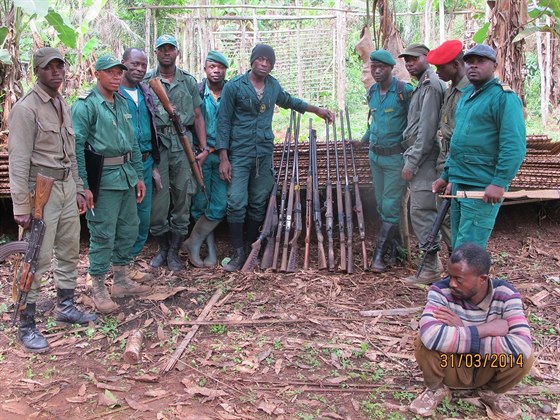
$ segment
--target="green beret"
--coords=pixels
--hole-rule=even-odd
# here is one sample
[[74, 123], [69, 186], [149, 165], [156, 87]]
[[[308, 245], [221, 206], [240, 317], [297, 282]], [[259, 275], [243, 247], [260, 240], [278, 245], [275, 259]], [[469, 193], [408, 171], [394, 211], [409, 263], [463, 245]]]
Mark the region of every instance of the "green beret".
[[227, 58], [221, 53], [217, 51], [213, 50], [209, 52], [207, 56], [206, 61], [212, 61], [221, 64], [227, 68], [229, 67], [229, 64]]
[[377, 61], [391, 66], [395, 66], [396, 62], [392, 55], [387, 51], [382, 49], [380, 49], [370, 53], [370, 60], [373, 61]]

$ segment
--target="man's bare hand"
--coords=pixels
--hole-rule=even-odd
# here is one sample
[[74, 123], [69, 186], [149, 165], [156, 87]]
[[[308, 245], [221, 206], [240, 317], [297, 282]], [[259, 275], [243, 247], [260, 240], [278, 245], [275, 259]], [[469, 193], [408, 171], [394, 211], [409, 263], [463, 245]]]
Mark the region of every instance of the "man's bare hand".
[[230, 184], [232, 176], [232, 171], [231, 164], [229, 160], [230, 159], [225, 158], [220, 161], [219, 169], [220, 177], [220, 178]]
[[76, 197], [77, 207], [80, 215], [81, 215], [85, 214], [88, 208], [87, 205], [86, 197], [85, 196], [81, 194], [77, 194]]
[[438, 178], [437, 180], [432, 183], [432, 192], [435, 194], [441, 194], [446, 193], [447, 187], [451, 184], [448, 184], [448, 182], [441, 178]]
[[487, 203], [494, 204], [500, 203], [502, 199], [505, 192], [504, 188], [491, 184], [486, 187], [485, 192], [483, 199], [483, 201]]
[[28, 214], [24, 215], [14, 215], [14, 221], [20, 226], [25, 229], [29, 229], [31, 228], [32, 220], [32, 216], [31, 214]]
[[509, 332], [509, 325], [505, 319], [498, 319], [491, 321], [484, 324], [477, 325], [478, 332], [481, 338], [485, 337], [494, 336], [506, 336]]
[[413, 179], [414, 175], [412, 171], [403, 168], [401, 174], [401, 178], [406, 181], [410, 181]]
[[140, 180], [137, 182], [136, 189], [136, 200], [138, 204], [141, 203], [145, 196], [146, 192], [146, 187], [144, 181]]
[[449, 309], [445, 307], [441, 307], [434, 310], [433, 314], [436, 319], [441, 322], [449, 326], [458, 327], [462, 327], [463, 323], [459, 316]]

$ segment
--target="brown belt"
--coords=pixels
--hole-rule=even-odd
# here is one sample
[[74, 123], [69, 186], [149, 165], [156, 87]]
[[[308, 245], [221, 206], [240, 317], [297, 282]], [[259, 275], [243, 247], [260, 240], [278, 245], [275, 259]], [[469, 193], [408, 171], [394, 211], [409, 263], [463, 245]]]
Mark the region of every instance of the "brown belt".
[[121, 156], [113, 157], [104, 157], [103, 164], [105, 166], [111, 166], [122, 165], [130, 160], [131, 160], [131, 152], [127, 152], [127, 153]]
[[373, 151], [376, 155], [383, 156], [388, 156], [396, 154], [399, 154], [404, 152], [404, 147], [400, 144], [390, 147], [381, 147], [374, 145], [370, 145], [370, 150]]
[[52, 168], [41, 166], [36, 165], [32, 165], [30, 169], [30, 178], [35, 178], [39, 173], [45, 176], [52, 178], [57, 181], [65, 181], [70, 176], [71, 172], [71, 168]]

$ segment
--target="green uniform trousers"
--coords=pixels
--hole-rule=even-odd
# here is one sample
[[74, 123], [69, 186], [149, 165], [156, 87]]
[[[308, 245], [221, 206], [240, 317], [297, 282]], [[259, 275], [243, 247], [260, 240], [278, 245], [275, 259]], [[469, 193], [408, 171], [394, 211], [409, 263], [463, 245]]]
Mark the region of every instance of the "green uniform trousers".
[[89, 264], [90, 262], [89, 272], [91, 276], [100, 276], [106, 274], [111, 264], [119, 266], [128, 265], [132, 259], [131, 249], [138, 235], [138, 221], [135, 186], [125, 190], [110, 190], [100, 189], [98, 198], [94, 207], [95, 217], [90, 210], [86, 216], [90, 233]]
[[169, 149], [164, 145], [160, 145], [160, 160], [158, 167], [163, 187], [161, 191], [154, 191], [152, 197], [152, 203], [150, 229], [150, 233], [155, 236], [160, 236], [170, 231], [185, 236], [188, 232], [190, 215], [191, 199], [196, 191], [196, 187], [188, 161], [185, 153], [182, 149], [174, 152]]
[[267, 203], [274, 181], [274, 176], [272, 166], [272, 155], [265, 155], [267, 156], [255, 157], [234, 156], [230, 157], [230, 161], [232, 168], [232, 178], [228, 187], [227, 206], [227, 219], [229, 223], [244, 223], [247, 215], [250, 220], [257, 221], [262, 221], [266, 213]]
[[219, 167], [220, 162], [217, 153], [211, 153], [204, 162], [202, 169], [206, 190], [206, 196], [199, 188], [193, 198], [193, 202], [191, 212], [193, 219], [197, 220], [204, 214], [209, 221], [220, 221], [225, 218], [227, 205], [227, 183], [220, 178]]
[[65, 181], [55, 181], [48, 201], [44, 208], [43, 215], [46, 227], [40, 251], [36, 273], [27, 298], [28, 303], [36, 303], [39, 293], [43, 274], [50, 268], [52, 259], [55, 287], [61, 289], [75, 289], [79, 256], [80, 220], [76, 200], [76, 186], [74, 181], [71, 177]]
[[369, 151], [369, 158], [374, 187], [374, 191], [376, 202], [378, 212], [382, 221], [393, 224], [399, 224], [401, 201], [406, 187], [406, 183], [401, 177], [401, 172], [403, 165], [403, 159], [402, 154], [396, 154], [388, 156], [379, 156], [371, 151]]
[[143, 178], [146, 188], [145, 196], [141, 203], [137, 204], [137, 212], [139, 220], [139, 225], [138, 236], [131, 251], [132, 257], [136, 257], [142, 249], [148, 237], [150, 227], [151, 207], [151, 203], [153, 191], [152, 172], [154, 161], [151, 155], [143, 162]]
[[[426, 348], [418, 336], [415, 340], [415, 358], [423, 374], [425, 385], [430, 389], [437, 389], [443, 384], [451, 388], [462, 389], [474, 389], [483, 388], [498, 393], [505, 393], [519, 383], [530, 371], [535, 359], [534, 354], [522, 360], [522, 366], [511, 363], [509, 358], [501, 362], [502, 367], [491, 367], [491, 361], [479, 367], [468, 366], [464, 364], [461, 366], [448, 364], [446, 368], [442, 368], [442, 353]], [[453, 360], [459, 360], [459, 355], [454, 355]], [[446, 360], [449, 362], [450, 358], [450, 354]], [[517, 358], [513, 358], [514, 363]], [[499, 364], [495, 361], [494, 365]]]
[[[451, 225], [452, 243], [453, 249], [464, 243], [473, 242], [485, 248], [494, 226], [495, 221], [501, 204], [490, 204], [478, 199], [452, 199], [451, 208]], [[452, 194], [455, 195], [458, 190], [483, 191], [484, 188], [461, 184], [453, 184], [452, 189]]]
[[436, 196], [432, 191], [432, 183], [437, 179], [436, 166], [436, 159], [431, 157], [422, 163], [414, 177], [410, 182], [410, 216], [414, 232], [418, 240], [421, 251], [439, 251], [440, 235], [437, 237], [433, 247], [427, 250], [428, 242], [428, 238], [436, 218], [437, 214]]

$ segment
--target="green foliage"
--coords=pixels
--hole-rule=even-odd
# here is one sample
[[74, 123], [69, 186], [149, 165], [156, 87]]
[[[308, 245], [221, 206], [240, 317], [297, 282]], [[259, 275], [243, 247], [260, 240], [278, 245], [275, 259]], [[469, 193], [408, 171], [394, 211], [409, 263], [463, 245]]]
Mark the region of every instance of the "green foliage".
[[51, 8], [49, 11], [45, 18], [50, 25], [56, 30], [59, 38], [65, 45], [71, 48], [76, 48], [77, 42], [77, 34], [76, 30], [67, 24], [62, 16]]
[[32, 16], [36, 15], [42, 17], [46, 16], [49, 10], [49, 0], [14, 0], [14, 5], [22, 9], [27, 15]]

